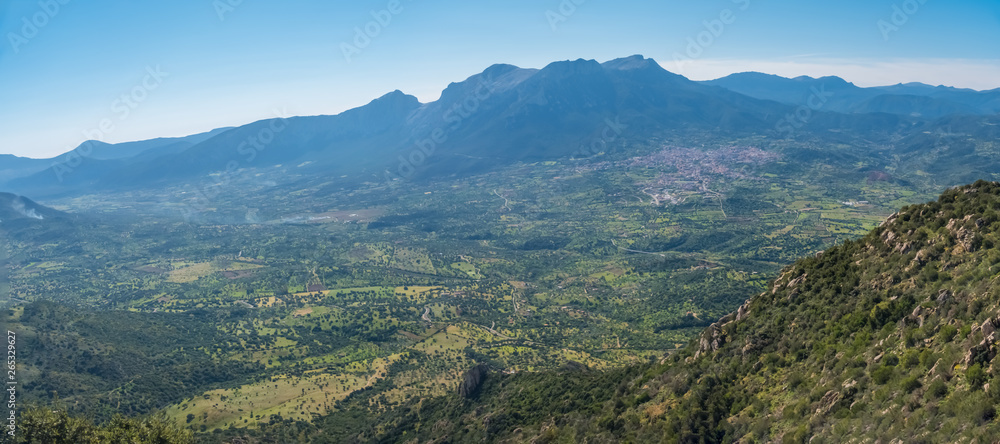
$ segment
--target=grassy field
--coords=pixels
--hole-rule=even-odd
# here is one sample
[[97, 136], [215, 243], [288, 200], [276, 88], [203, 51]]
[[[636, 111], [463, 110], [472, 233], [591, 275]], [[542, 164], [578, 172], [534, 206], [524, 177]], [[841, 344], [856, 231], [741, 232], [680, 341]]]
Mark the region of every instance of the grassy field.
[[299, 377], [274, 376], [263, 382], [246, 385], [230, 390], [213, 390], [186, 400], [166, 409], [167, 416], [200, 429], [203, 425], [206, 429], [237, 427], [251, 427], [260, 422], [267, 422], [275, 415], [291, 419], [309, 420], [313, 414], [329, 413], [336, 401], [341, 400], [351, 393], [369, 384], [369, 378], [352, 374], [322, 374], [318, 373], [309, 376]]
[[245, 277], [248, 276], [247, 271], [263, 268], [263, 266], [242, 261], [229, 261], [219, 260], [208, 262], [195, 262], [177, 261], [170, 264], [171, 269], [168, 274], [167, 282], [176, 283], [190, 283], [217, 273], [224, 273], [231, 279], [241, 276]]

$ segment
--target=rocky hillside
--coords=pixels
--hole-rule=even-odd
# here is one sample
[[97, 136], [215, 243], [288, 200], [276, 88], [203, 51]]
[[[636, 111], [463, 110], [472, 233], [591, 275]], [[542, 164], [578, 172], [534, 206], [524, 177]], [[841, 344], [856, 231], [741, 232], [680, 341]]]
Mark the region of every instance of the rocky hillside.
[[[938, 201], [904, 208], [864, 238], [847, 242], [787, 267], [767, 292], [754, 296], [736, 312], [715, 323], [685, 349], [661, 360], [609, 373], [573, 368], [554, 373], [503, 375], [494, 370], [486, 378], [477, 396], [415, 401], [409, 407], [384, 414], [381, 426], [361, 431], [362, 439], [418, 443], [427, 442], [728, 442], [832, 443], [837, 442], [991, 442], [1000, 432], [995, 405], [1000, 399], [1000, 365], [993, 365], [1000, 337], [1000, 297], [996, 283], [1000, 277], [1000, 183], [979, 182], [945, 192]], [[336, 415], [324, 421], [330, 428], [338, 421]]]

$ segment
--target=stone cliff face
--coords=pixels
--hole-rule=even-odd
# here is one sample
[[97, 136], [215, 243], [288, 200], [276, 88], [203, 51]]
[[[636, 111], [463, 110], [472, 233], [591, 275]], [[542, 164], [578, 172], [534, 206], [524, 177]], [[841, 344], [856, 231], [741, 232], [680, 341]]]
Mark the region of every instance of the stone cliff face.
[[468, 371], [465, 375], [459, 387], [459, 395], [464, 398], [470, 398], [476, 396], [482, 384], [487, 376], [488, 368], [485, 364], [479, 364]]

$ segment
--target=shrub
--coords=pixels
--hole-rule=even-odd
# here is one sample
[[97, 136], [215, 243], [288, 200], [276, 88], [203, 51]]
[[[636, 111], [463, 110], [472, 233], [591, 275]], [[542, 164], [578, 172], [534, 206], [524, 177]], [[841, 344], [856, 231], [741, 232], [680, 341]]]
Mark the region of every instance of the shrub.
[[976, 408], [976, 414], [975, 412], [976, 419], [983, 423], [991, 422], [996, 416], [996, 410], [994, 406], [989, 404], [979, 404]]
[[971, 391], [975, 391], [981, 389], [986, 380], [987, 376], [981, 365], [977, 363], [968, 368], [965, 375]]
[[782, 437], [782, 443], [788, 443], [801, 444], [805, 443], [809, 433], [807, 426], [803, 425], [796, 429], [785, 433]]
[[72, 416], [64, 411], [55, 411], [48, 408], [28, 407], [21, 417], [19, 442], [55, 444], [105, 444], [125, 442], [139, 444], [188, 444], [194, 442], [190, 432], [182, 429], [172, 421], [161, 415], [147, 418], [126, 418], [118, 415], [106, 424], [96, 425], [82, 418]]
[[1000, 377], [995, 377], [991, 379], [989, 389], [987, 394], [995, 401], [1000, 399]]
[[948, 391], [948, 386], [941, 380], [939, 379], [932, 382], [928, 387], [926, 394], [931, 398], [937, 399], [947, 395]]
[[804, 380], [801, 374], [797, 372], [793, 372], [788, 379], [788, 385], [789, 389], [794, 389], [801, 385]]
[[965, 325], [960, 329], [959, 333], [959, 337], [962, 338], [967, 338], [971, 333], [971, 326], [967, 325]]
[[925, 350], [920, 353], [919, 359], [921, 366], [928, 369], [934, 364], [935, 360], [934, 354], [929, 350]]
[[904, 379], [901, 383], [901, 387], [904, 392], [909, 393], [921, 386], [921, 384], [916, 376], [912, 376]]
[[883, 360], [885, 366], [889, 366], [893, 367], [897, 366], [899, 362], [899, 358], [896, 355], [892, 354], [886, 354]]
[[888, 382], [891, 378], [893, 374], [893, 369], [894, 368], [890, 367], [883, 366], [878, 368], [871, 373], [872, 380], [877, 384], [882, 385]]
[[957, 333], [957, 328], [951, 325], [945, 325], [940, 328], [938, 333], [939, 339], [943, 342], [950, 342], [954, 337]]

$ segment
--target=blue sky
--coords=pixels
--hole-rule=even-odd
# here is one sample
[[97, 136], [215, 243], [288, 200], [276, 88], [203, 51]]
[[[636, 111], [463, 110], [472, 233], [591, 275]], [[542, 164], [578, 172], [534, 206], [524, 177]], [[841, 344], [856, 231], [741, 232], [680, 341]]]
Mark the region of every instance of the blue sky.
[[[398, 88], [425, 101], [435, 100], [443, 88], [499, 62], [538, 68], [557, 60], [583, 58], [604, 61], [637, 53], [653, 58], [668, 69], [699, 80], [752, 70], [784, 75], [839, 75], [862, 86], [915, 81], [979, 89], [1000, 88], [1000, 2], [993, 0], [682, 0], [504, 0], [456, 1], [398, 0], [315, 1], [311, 0], [185, 0], [161, 1], [5, 0], [0, 11], [0, 152], [44, 158], [70, 150], [89, 138], [115, 142], [184, 135], [281, 115], [336, 114]], [[355, 46], [356, 28], [373, 36]], [[381, 13], [384, 26], [374, 22], [373, 11]], [[344, 44], [357, 48], [345, 58]]]

